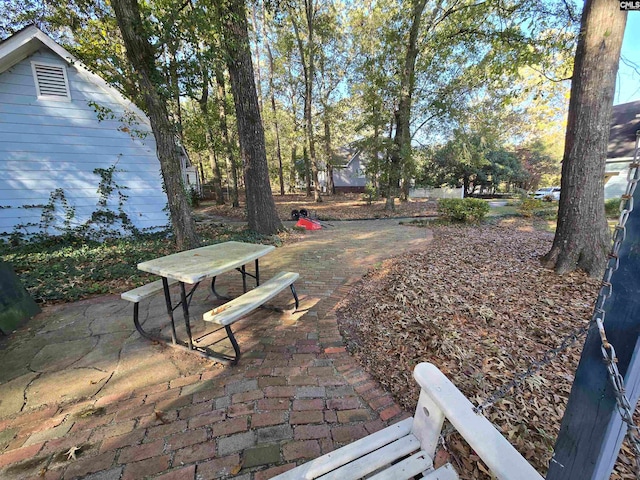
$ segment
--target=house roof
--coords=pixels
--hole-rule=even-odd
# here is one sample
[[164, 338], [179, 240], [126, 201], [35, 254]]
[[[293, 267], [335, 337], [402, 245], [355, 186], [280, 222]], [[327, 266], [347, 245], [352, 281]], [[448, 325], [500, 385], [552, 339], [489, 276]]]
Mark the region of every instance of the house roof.
[[45, 33], [32, 24], [20, 30], [0, 43], [0, 74], [34, 53], [44, 46], [64, 60], [67, 64], [71, 65], [85, 78], [98, 86], [126, 109], [135, 113], [144, 124], [150, 125], [147, 115], [114, 87], [110, 85], [98, 75], [92, 72], [74, 56]]
[[351, 163], [360, 155], [361, 151], [360, 149], [355, 147], [352, 145], [348, 145], [340, 147], [334, 151], [332, 158], [332, 162], [334, 167], [339, 168], [348, 168]]
[[622, 158], [632, 158], [634, 153], [636, 140], [636, 132], [640, 130], [640, 99], [639, 101], [631, 102], [614, 106], [613, 108], [610, 133], [607, 158], [609, 159]]

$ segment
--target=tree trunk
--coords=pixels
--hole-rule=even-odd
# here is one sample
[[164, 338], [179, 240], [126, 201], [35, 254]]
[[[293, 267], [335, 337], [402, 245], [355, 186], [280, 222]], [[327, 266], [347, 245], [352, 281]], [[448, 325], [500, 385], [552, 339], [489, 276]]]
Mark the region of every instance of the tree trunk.
[[269, 84], [271, 107], [274, 120], [274, 125], [276, 141], [276, 153], [278, 164], [279, 184], [281, 196], [285, 195], [282, 154], [281, 149], [279, 128], [277, 116], [277, 112], [275, 98], [275, 90], [273, 78], [274, 78], [274, 66], [273, 57], [268, 37], [268, 29], [265, 33], [265, 43], [269, 64]]
[[305, 173], [306, 189], [306, 196], [311, 196], [311, 174], [310, 163], [306, 144], [303, 148], [303, 156]]
[[606, 0], [587, 0], [582, 17], [581, 30], [575, 57], [564, 154], [562, 165], [561, 191], [556, 232], [551, 250], [542, 259], [542, 264], [562, 275], [580, 268], [595, 278], [602, 276], [611, 242], [604, 211], [604, 176], [614, 90], [627, 14]]
[[385, 209], [392, 212], [395, 208], [394, 200], [397, 195], [404, 163], [410, 161], [411, 149], [410, 121], [411, 115], [412, 95], [415, 82], [415, 65], [418, 53], [418, 37], [422, 15], [426, 5], [426, 0], [413, 0], [412, 19], [409, 35], [409, 39], [403, 67], [401, 74], [401, 81], [398, 105], [395, 115], [396, 131], [390, 159], [391, 163], [389, 170], [389, 190]]
[[[226, 91], [224, 78], [224, 74], [221, 68], [217, 68], [215, 73], [217, 88], [216, 94], [218, 103], [220, 128], [223, 138], [226, 154], [227, 171], [231, 173], [232, 185], [230, 193], [230, 200], [233, 207], [239, 207], [238, 184], [238, 178], [235, 159], [234, 149], [229, 135], [227, 119], [227, 112]], [[230, 182], [227, 177], [227, 184]]]
[[225, 47], [227, 54], [227, 62], [232, 86], [244, 173], [248, 224], [250, 229], [262, 234], [273, 234], [284, 229], [277, 213], [269, 182], [264, 133], [257, 96], [248, 35], [245, 5], [243, 0], [230, 0], [226, 2], [219, 1], [218, 7], [221, 11], [220, 18], [224, 20]]
[[313, 0], [305, 0], [305, 16], [307, 21], [308, 35], [306, 54], [297, 23], [293, 11], [290, 12], [290, 17], [292, 21], [302, 63], [305, 88], [304, 108], [305, 126], [305, 131], [307, 143], [314, 189], [314, 202], [321, 202], [319, 179], [318, 176], [319, 172], [316, 155], [312, 113], [312, 102], [314, 73], [313, 30], [314, 26], [313, 21]]
[[296, 192], [296, 175], [295, 162], [297, 154], [297, 147], [295, 143], [294, 143], [291, 150], [291, 166], [289, 178], [289, 190], [292, 194]]
[[335, 195], [335, 186], [333, 176], [333, 167], [332, 162], [333, 158], [331, 138], [331, 132], [328, 113], [327, 112], [328, 108], [325, 104], [324, 126], [325, 138], [325, 153], [326, 157], [327, 177], [327, 190], [331, 195]]
[[255, 58], [256, 60], [255, 65], [256, 83], [257, 89], [258, 101], [260, 112], [264, 112], [263, 100], [261, 67], [260, 62], [261, 57], [260, 42], [261, 35], [260, 34], [260, 27], [258, 23], [256, 4], [252, 2], [252, 20], [255, 33]]
[[209, 155], [210, 164], [213, 176], [212, 180], [214, 191], [214, 199], [218, 205], [224, 205], [224, 195], [222, 189], [221, 174], [215, 151], [214, 140], [213, 142], [214, 135], [211, 126], [208, 108], [209, 90], [209, 74], [207, 69], [203, 67], [203, 79], [202, 98], [198, 101], [205, 123], [205, 139]]
[[126, 49], [127, 56], [138, 75], [139, 86], [145, 101], [147, 111], [156, 142], [157, 151], [161, 166], [161, 170], [167, 195], [171, 221], [178, 249], [188, 249], [197, 247], [200, 243], [183, 185], [179, 150], [176, 140], [176, 135], [169, 121], [166, 103], [159, 92], [160, 85], [153, 82], [162, 77], [155, 64], [155, 53], [141, 19], [137, 0], [111, 0]]

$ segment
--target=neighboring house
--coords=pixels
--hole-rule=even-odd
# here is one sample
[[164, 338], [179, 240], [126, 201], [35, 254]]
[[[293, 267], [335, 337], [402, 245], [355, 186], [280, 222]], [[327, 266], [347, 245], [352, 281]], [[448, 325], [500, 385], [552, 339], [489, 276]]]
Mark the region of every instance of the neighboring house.
[[627, 174], [629, 170], [629, 165], [633, 159], [636, 142], [636, 134], [640, 129], [640, 101], [613, 106], [611, 126], [605, 172], [605, 199], [618, 198], [624, 193], [627, 185]]
[[[167, 197], [164, 192], [155, 142], [148, 119], [144, 113], [118, 91], [85, 67], [66, 50], [33, 25], [29, 26], [0, 43], [0, 234], [46, 232], [57, 233], [63, 228], [72, 228], [97, 222], [103, 231], [152, 230], [166, 227], [168, 220], [166, 209]], [[183, 151], [183, 179], [187, 188], [192, 185], [199, 190], [198, 175]]]
[[362, 150], [349, 146], [344, 146], [337, 149], [333, 157], [334, 161], [333, 176], [336, 193], [344, 193], [351, 192], [360, 193], [364, 192], [367, 184], [366, 171], [366, 159], [364, 158]]

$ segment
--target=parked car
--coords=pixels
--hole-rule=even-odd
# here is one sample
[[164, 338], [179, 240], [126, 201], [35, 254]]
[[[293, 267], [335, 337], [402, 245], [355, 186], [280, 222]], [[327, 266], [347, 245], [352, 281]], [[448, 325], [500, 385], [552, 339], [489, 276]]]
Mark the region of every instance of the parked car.
[[548, 201], [558, 201], [560, 198], [560, 193], [561, 189], [558, 185], [553, 187], [546, 187], [538, 189], [533, 195], [533, 198]]

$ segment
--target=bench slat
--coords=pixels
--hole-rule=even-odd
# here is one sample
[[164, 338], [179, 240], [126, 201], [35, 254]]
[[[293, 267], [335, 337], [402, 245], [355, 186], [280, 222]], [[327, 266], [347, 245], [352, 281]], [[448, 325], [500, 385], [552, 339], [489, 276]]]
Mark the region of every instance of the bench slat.
[[229, 325], [262, 305], [292, 284], [299, 278], [299, 274], [294, 272], [280, 272], [268, 281], [219, 307], [207, 312], [203, 316], [203, 320], [217, 323], [224, 326]]
[[[158, 291], [163, 290], [163, 286], [162, 279], [155, 281], [136, 288], [121, 294], [121, 298], [128, 301], [132, 302], [137, 303], [146, 298], [152, 295]], [[169, 286], [179, 282], [176, 280], [172, 279], [168, 279]]]
[[420, 449], [420, 441], [410, 434], [395, 441], [356, 460], [326, 474], [318, 478], [318, 480], [336, 480], [359, 479], [391, 463], [396, 460], [414, 452]]
[[429, 473], [422, 478], [425, 480], [459, 480], [459, 476], [451, 464], [448, 463]]
[[341, 466], [371, 452], [391, 443], [400, 438], [407, 436], [410, 432], [413, 420], [413, 418], [408, 418], [336, 450], [281, 474], [274, 478], [280, 480], [312, 480]]
[[395, 480], [402, 479], [404, 480], [411, 479], [415, 476], [433, 468], [433, 463], [431, 458], [425, 451], [419, 451], [419, 452], [406, 459], [369, 478], [369, 480]]

